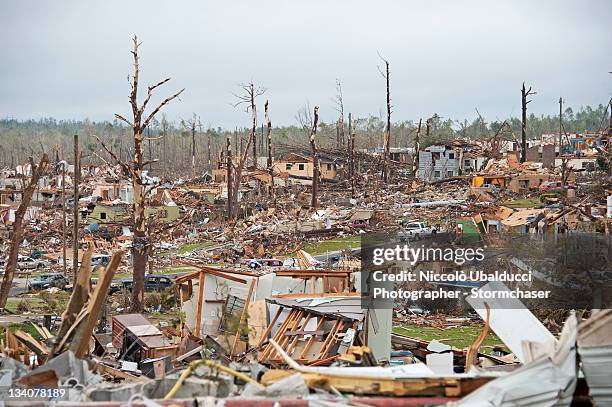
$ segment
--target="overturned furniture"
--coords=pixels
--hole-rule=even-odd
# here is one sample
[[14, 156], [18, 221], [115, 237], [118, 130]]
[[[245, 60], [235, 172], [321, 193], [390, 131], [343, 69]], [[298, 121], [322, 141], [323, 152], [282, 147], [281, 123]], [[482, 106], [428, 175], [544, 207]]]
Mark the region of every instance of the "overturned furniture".
[[115, 315], [112, 320], [113, 346], [120, 350], [120, 359], [133, 362], [140, 362], [147, 359], [154, 359], [166, 356], [173, 358], [178, 357], [179, 348], [179, 344], [174, 343], [168, 338], [156, 327], [140, 314]]

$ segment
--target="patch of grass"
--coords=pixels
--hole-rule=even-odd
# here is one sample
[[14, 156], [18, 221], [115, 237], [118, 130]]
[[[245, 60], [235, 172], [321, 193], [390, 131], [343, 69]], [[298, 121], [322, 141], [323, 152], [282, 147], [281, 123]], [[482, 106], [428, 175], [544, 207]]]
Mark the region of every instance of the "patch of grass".
[[[426, 341], [430, 341], [434, 339], [459, 349], [469, 348], [477, 338], [481, 332], [484, 325], [456, 326], [444, 328], [440, 328], [429, 326], [409, 325], [398, 327], [394, 327], [392, 332], [420, 339]], [[493, 333], [490, 330], [479, 349], [483, 353], [489, 353], [493, 346], [499, 346], [507, 351], [508, 350], [501, 340]]]
[[501, 205], [506, 206], [512, 208], [541, 208], [544, 206], [537, 196], [532, 198], [527, 198], [519, 199], [502, 203]]
[[195, 267], [185, 266], [171, 266], [162, 270], [162, 274], [170, 275], [188, 273], [194, 272], [196, 269]]
[[42, 338], [38, 331], [34, 327], [30, 322], [26, 322], [22, 323], [14, 323], [9, 325], [8, 327], [0, 327], [0, 336], [4, 337], [7, 328], [10, 332], [14, 332], [20, 330], [30, 334], [37, 340], [42, 340]]
[[317, 255], [324, 254], [328, 252], [340, 251], [349, 248], [357, 248], [361, 246], [361, 236], [350, 236], [346, 237], [343, 237], [320, 241], [319, 242], [307, 243], [299, 248], [313, 255]]
[[19, 314], [21, 313], [18, 309], [19, 304], [23, 302], [26, 304], [28, 308], [32, 310], [39, 309], [43, 308], [44, 302], [40, 298], [36, 297], [29, 298], [27, 297], [12, 297], [8, 298], [6, 307], [7, 311], [8, 311], [14, 314]]
[[208, 247], [214, 246], [216, 242], [207, 241], [205, 242], [201, 242], [189, 244], [180, 247], [177, 252], [179, 254], [183, 254]]

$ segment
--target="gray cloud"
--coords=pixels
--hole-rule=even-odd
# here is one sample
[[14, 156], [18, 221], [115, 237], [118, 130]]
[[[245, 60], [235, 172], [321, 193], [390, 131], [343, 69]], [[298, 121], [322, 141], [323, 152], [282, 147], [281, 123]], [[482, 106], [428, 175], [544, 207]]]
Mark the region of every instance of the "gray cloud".
[[417, 119], [436, 112], [447, 118], [475, 117], [475, 106], [489, 120], [520, 114], [520, 84], [524, 80], [538, 92], [529, 108], [536, 114], [554, 114], [561, 94], [572, 107], [606, 102], [612, 91], [612, 56], [610, 49], [612, 6], [609, 1], [403, 1], [296, 1], [273, 0], [257, 2], [242, 0], [227, 2], [193, 1], [35, 1], [27, 0], [0, 4], [0, 45], [4, 55], [0, 64], [0, 116], [21, 118], [112, 119], [114, 112], [128, 113], [126, 75], [131, 71], [130, 38], [136, 32], [142, 40], [141, 59], [145, 84], [169, 75], [174, 78], [164, 92], [186, 87], [185, 95], [166, 110], [170, 118], [188, 117], [196, 111], [208, 125], [230, 127], [249, 124], [245, 112], [230, 105], [239, 83], [253, 80], [267, 89], [273, 123], [294, 124], [296, 111], [307, 102], [320, 105], [322, 119], [332, 121], [336, 114], [333, 103], [336, 77], [342, 80], [346, 109], [357, 115], [378, 114], [385, 106], [384, 82], [377, 70], [379, 50], [391, 63], [394, 119]]

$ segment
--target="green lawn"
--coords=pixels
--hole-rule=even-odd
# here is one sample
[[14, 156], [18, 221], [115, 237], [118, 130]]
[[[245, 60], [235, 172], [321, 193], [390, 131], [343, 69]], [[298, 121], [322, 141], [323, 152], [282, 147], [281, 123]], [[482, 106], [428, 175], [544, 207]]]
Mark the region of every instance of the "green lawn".
[[313, 255], [317, 255], [324, 254], [327, 252], [331, 252], [343, 250], [349, 248], [357, 248], [361, 246], [361, 236], [350, 236], [346, 237], [343, 237], [320, 241], [319, 242], [307, 243], [299, 248]]
[[[445, 328], [441, 328], [429, 326], [421, 326], [408, 324], [401, 327], [394, 327], [392, 332], [428, 341], [435, 339], [459, 349], [468, 348], [476, 339], [482, 330], [483, 326], [456, 326]], [[489, 353], [493, 346], [500, 346], [504, 349], [507, 349], [501, 340], [493, 333], [490, 330], [479, 350], [481, 353]]]
[[519, 199], [512, 201], [502, 203], [501, 205], [506, 206], [512, 208], [541, 208], [544, 206], [537, 196], [533, 198], [527, 198]]
[[17, 314], [22, 313], [17, 311], [17, 305], [23, 301], [27, 303], [30, 308], [41, 308], [44, 302], [40, 298], [36, 297], [29, 298], [25, 297], [12, 297], [7, 299], [6, 309], [12, 313]]
[[207, 242], [201, 242], [189, 244], [179, 247], [178, 252], [178, 254], [183, 254], [208, 247], [214, 246], [217, 243], [209, 241], [205, 241]]
[[195, 267], [185, 266], [171, 266], [162, 270], [162, 274], [170, 275], [186, 273], [190, 273], [196, 270], [196, 268]]

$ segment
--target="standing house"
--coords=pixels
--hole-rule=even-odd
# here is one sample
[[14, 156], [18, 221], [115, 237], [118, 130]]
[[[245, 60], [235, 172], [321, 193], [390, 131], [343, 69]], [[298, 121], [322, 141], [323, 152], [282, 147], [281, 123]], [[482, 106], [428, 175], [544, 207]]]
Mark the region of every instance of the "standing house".
[[[304, 179], [312, 179], [314, 170], [313, 160], [311, 156], [289, 153], [273, 164], [273, 169], [275, 173], [285, 173], [292, 177]], [[327, 181], [332, 181], [336, 180], [338, 175], [337, 166], [335, 161], [324, 156], [318, 156], [319, 169], [319, 173], [322, 180]]]
[[459, 175], [459, 161], [458, 153], [450, 145], [432, 145], [419, 152], [419, 166], [417, 174], [417, 178], [427, 181], [435, 181]]

